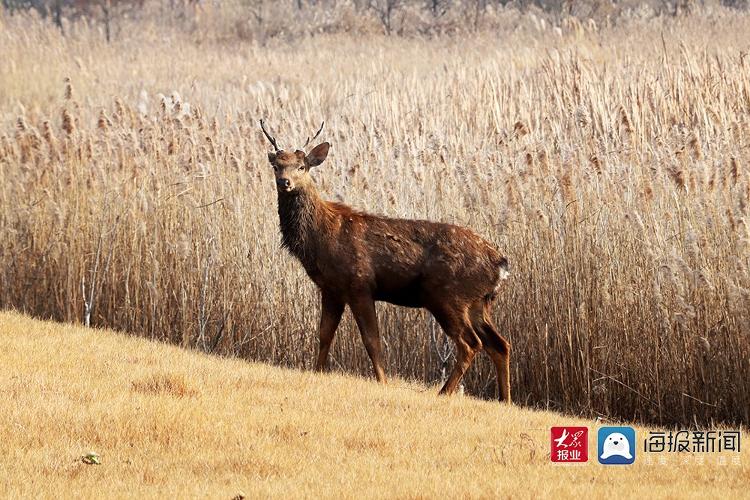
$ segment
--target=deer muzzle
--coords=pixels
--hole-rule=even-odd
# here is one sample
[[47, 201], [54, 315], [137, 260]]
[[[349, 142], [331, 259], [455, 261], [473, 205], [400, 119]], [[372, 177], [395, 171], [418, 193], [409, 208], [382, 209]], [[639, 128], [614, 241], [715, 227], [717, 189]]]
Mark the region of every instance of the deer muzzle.
[[282, 178], [276, 179], [277, 187], [280, 191], [285, 191], [287, 192], [292, 190], [293, 188], [292, 183], [290, 179]]

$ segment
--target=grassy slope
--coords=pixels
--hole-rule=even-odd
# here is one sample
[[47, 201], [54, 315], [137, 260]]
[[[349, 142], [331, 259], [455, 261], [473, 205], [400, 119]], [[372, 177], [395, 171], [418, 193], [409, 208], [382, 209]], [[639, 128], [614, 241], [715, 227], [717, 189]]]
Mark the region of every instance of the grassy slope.
[[[430, 389], [397, 381], [384, 388], [369, 381], [338, 375], [319, 375], [203, 355], [133, 337], [34, 320], [12, 313], [0, 313], [0, 443], [0, 497], [58, 496], [195, 496], [208, 494], [213, 498], [230, 498], [236, 494], [384, 496], [414, 497], [511, 495], [532, 498], [540, 494], [608, 496], [614, 490], [636, 496], [649, 494], [703, 497], [709, 492], [727, 498], [744, 495], [750, 475], [750, 453], [743, 452], [742, 465], [715, 465], [714, 456], [704, 465], [638, 465], [631, 467], [578, 466], [558, 467], [548, 464], [548, 435], [551, 424], [592, 424], [587, 421], [462, 397], [440, 398]], [[78, 458], [91, 449], [102, 455], [102, 466], [84, 465]], [[744, 450], [750, 445], [745, 434]]]

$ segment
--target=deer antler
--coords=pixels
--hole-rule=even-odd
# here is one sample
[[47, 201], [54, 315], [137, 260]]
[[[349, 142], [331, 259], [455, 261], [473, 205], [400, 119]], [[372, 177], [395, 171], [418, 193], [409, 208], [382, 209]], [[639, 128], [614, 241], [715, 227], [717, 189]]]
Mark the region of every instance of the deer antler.
[[321, 124], [320, 128], [318, 129], [316, 133], [312, 138], [308, 137], [308, 138], [303, 147], [303, 148], [307, 146], [310, 142], [318, 137], [322, 131], [325, 123], [324, 120]]
[[280, 152], [280, 149], [275, 138], [269, 134], [265, 128], [264, 123], [262, 118], [260, 121], [260, 125], [263, 132], [266, 137], [274, 148], [276, 152]]

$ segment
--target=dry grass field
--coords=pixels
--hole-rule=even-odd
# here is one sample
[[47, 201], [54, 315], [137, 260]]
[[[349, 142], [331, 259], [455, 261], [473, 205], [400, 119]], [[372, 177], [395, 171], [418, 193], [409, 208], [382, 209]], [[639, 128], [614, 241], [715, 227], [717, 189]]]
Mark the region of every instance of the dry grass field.
[[[558, 498], [739, 498], [745, 495], [750, 473], [747, 433], [739, 466], [728, 456], [726, 465], [718, 465], [716, 454], [707, 456], [704, 465], [683, 464], [684, 454], [669, 457], [668, 465], [647, 465], [639, 459], [634, 466], [608, 467], [595, 464], [556, 467], [549, 462], [549, 427], [556, 424], [597, 426], [593, 421], [462, 397], [438, 397], [436, 388], [397, 380], [385, 387], [352, 376], [316, 374], [210, 356], [139, 338], [105, 331], [38, 321], [13, 313], [0, 313], [0, 395], [3, 401], [0, 422], [0, 498], [231, 498], [241, 493], [249, 498], [282, 497], [465, 498], [469, 497]], [[86, 465], [80, 458], [94, 451], [100, 458], [101, 465]]]
[[[19, 16], [0, 16], [0, 306], [43, 317], [107, 327], [206, 351], [299, 368], [310, 368], [317, 346], [318, 294], [298, 264], [280, 248], [275, 192], [257, 119], [265, 117], [284, 147], [297, 147], [326, 119], [324, 138], [333, 144], [328, 162], [314, 173], [323, 195], [373, 212], [465, 224], [496, 243], [509, 257], [513, 275], [496, 306], [496, 323], [513, 344], [511, 366], [514, 398], [520, 404], [575, 414], [662, 423], [750, 422], [750, 92], [750, 16], [720, 9], [681, 18], [625, 18], [612, 25], [568, 21], [553, 29], [530, 16], [507, 13], [507, 28], [456, 39], [333, 35], [259, 43], [200, 39], [152, 25], [124, 25], [119, 36], [108, 45], [97, 28], [78, 25], [63, 37], [54, 26]], [[437, 385], [451, 351], [428, 314], [383, 305], [379, 310], [389, 375]], [[365, 375], [371, 367], [348, 312], [331, 351], [336, 369]], [[494, 374], [487, 359], [479, 359], [466, 378], [467, 393], [487, 397], [494, 393]], [[495, 433], [509, 417], [533, 414], [470, 403], [477, 411], [496, 412]], [[267, 369], [274, 384], [285, 385], [281, 372]], [[128, 389], [119, 404], [130, 405]]]

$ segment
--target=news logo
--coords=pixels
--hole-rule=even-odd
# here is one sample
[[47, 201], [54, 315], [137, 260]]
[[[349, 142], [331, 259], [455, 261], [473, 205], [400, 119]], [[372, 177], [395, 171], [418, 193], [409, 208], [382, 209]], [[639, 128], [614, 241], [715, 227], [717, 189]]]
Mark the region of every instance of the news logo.
[[588, 427], [567, 427], [551, 427], [551, 449], [550, 458], [553, 463], [584, 463], [588, 461]]
[[742, 434], [740, 430], [722, 429], [682, 430], [654, 430], [646, 431], [643, 440], [643, 463], [647, 465], [690, 464], [701, 465], [712, 462], [721, 466], [731, 464], [735, 466], [741, 466], [741, 442]]
[[636, 454], [636, 443], [635, 430], [631, 427], [626, 427], [601, 427], [598, 431], [598, 442], [597, 457], [600, 464], [609, 465], [628, 465], [634, 463]]

